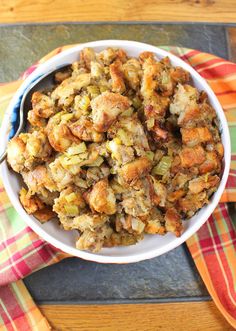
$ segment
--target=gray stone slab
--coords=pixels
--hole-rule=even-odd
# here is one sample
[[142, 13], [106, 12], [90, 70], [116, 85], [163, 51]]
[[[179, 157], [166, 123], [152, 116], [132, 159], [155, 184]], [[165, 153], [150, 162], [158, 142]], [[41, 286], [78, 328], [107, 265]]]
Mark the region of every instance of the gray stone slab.
[[46, 25], [4, 26], [0, 27], [0, 82], [9, 81], [15, 79], [29, 66], [51, 50], [55, 48], [63, 45], [102, 39], [127, 39], [145, 42], [155, 45], [173, 45], [194, 48], [215, 54], [225, 58], [227, 57], [227, 51], [225, 34], [225, 30], [223, 26], [207, 25], [187, 25], [177, 24], [173, 25], [161, 24], [124, 24], [120, 25], [114, 24], [102, 24], [98, 25], [78, 24], [62, 24], [60, 25]]
[[[130, 265], [107, 265], [84, 261], [76, 258], [71, 258], [37, 272], [29, 276], [25, 280], [26, 285], [37, 302], [116, 302], [126, 301], [131, 302], [152, 300], [156, 301], [204, 298], [208, 298], [208, 293], [185, 246], [185, 244], [160, 257]], [[42, 56], [54, 48], [62, 45], [101, 39], [127, 39], [145, 42], [155, 45], [174, 45], [195, 48], [207, 52], [211, 52], [224, 58], [228, 58], [227, 49], [227, 44], [224, 27], [218, 25], [148, 24], [102, 24], [98, 25], [74, 24], [58, 24], [54, 25], [0, 26], [0, 81], [10, 81], [17, 78], [21, 72]]]
[[153, 300], [158, 302], [164, 300], [171, 301], [177, 298], [187, 299], [207, 296], [208, 294], [206, 289], [185, 246], [182, 246], [160, 257], [137, 263], [125, 265], [100, 264], [86, 261], [76, 258], [67, 259], [58, 264], [41, 270], [29, 276], [25, 279], [25, 283], [32, 295], [37, 301], [44, 302], [83, 302], [128, 301], [137, 301]]

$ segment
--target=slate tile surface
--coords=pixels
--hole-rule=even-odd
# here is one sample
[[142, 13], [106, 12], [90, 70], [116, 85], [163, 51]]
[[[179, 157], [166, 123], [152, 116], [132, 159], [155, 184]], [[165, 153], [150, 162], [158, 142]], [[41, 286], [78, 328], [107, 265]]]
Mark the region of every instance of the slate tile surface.
[[0, 26], [0, 58], [1, 62], [0, 69], [0, 82], [16, 79], [28, 66], [53, 49], [62, 45], [104, 39], [127, 39], [145, 42], [155, 45], [173, 45], [194, 48], [204, 51], [213, 53], [225, 58], [227, 57], [227, 42], [225, 36], [225, 29], [223, 26], [211, 25], [202, 25], [198, 24], [194, 25], [139, 24], [90, 24], [68, 24], [52, 25], [34, 25]]

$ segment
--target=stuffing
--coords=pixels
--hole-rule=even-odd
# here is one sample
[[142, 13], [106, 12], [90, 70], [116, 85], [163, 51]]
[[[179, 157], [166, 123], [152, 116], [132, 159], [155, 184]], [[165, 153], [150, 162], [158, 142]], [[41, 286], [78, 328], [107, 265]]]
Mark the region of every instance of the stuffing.
[[24, 188], [23, 187], [20, 191], [19, 198], [22, 205], [28, 214], [32, 214], [42, 223], [44, 223], [57, 216], [56, 215], [53, 211], [51, 207], [46, 205], [42, 202], [40, 198], [35, 195], [31, 195], [31, 193]]
[[163, 235], [166, 233], [165, 222], [162, 214], [157, 208], [153, 208], [150, 212], [148, 219], [146, 221], [145, 229], [145, 233], [152, 234], [156, 234]]
[[20, 136], [19, 137], [15, 137], [10, 140], [7, 147], [7, 161], [11, 167], [15, 172], [20, 172], [24, 169], [25, 165], [25, 156], [26, 145], [24, 141], [22, 140]]
[[112, 81], [112, 90], [113, 92], [122, 93], [126, 90], [126, 87], [124, 81], [124, 77], [122, 68], [122, 64], [120, 60], [116, 60], [109, 66], [111, 79]]
[[35, 160], [36, 162], [47, 161], [51, 155], [52, 151], [52, 149], [49, 143], [49, 141], [45, 131], [41, 130], [42, 131], [34, 131], [27, 136], [26, 143], [25, 155], [26, 159]]
[[134, 160], [135, 156], [134, 155], [134, 150], [133, 148], [122, 144], [120, 140], [115, 138], [116, 139], [110, 140], [107, 144], [107, 149], [110, 154], [111, 152], [111, 158], [119, 165], [123, 165]]
[[87, 200], [91, 209], [97, 212], [102, 213], [109, 215], [115, 214], [116, 210], [116, 199], [114, 193], [112, 189], [109, 185], [107, 179], [102, 179], [95, 184], [92, 189], [87, 195]]
[[60, 215], [68, 217], [74, 217], [78, 215], [85, 209], [86, 205], [81, 192], [78, 188], [72, 186], [68, 186], [68, 187], [60, 192], [60, 196], [54, 201], [53, 210], [54, 211], [60, 216]]
[[125, 63], [123, 65], [123, 71], [125, 79], [129, 85], [132, 89], [136, 90], [138, 89], [140, 85], [141, 79], [142, 74], [141, 65], [138, 60], [133, 58], [134, 59], [130, 59]]
[[92, 119], [94, 124], [94, 128], [99, 132], [106, 132], [120, 114], [126, 110], [130, 107], [130, 102], [128, 98], [117, 93], [105, 92], [100, 95], [91, 101], [92, 113]]
[[26, 184], [31, 192], [36, 193], [41, 193], [45, 191], [45, 189], [51, 192], [57, 191], [57, 186], [53, 179], [52, 175], [50, 171], [50, 168], [45, 166], [46, 165], [37, 165], [33, 170], [25, 172], [22, 172], [22, 176]]
[[30, 133], [23, 133], [18, 136], [13, 138], [8, 144], [8, 150], [7, 159], [9, 164], [15, 172], [20, 172], [27, 169], [31, 170], [33, 168], [38, 164], [42, 163], [50, 158], [52, 151], [52, 149], [50, 145], [47, 137], [44, 131], [37, 131], [37, 130]]
[[114, 61], [117, 59], [124, 63], [127, 61], [127, 55], [124, 50], [120, 49], [110, 48], [108, 48], [100, 52], [97, 56], [98, 60], [99, 60], [103, 63], [108, 66], [109, 65]]
[[161, 207], [165, 207], [166, 200], [167, 196], [167, 189], [164, 184], [159, 181], [152, 176], [147, 176], [148, 182], [149, 183], [150, 195], [152, 201], [154, 205], [158, 205]]
[[203, 148], [199, 144], [198, 146], [190, 148], [191, 147], [184, 147], [180, 153], [179, 156], [180, 156], [181, 164], [183, 168], [187, 168], [192, 167], [196, 165], [201, 165], [206, 159], [206, 154]]
[[135, 234], [131, 234], [126, 231], [123, 231], [118, 233], [114, 231], [107, 237], [105, 237], [103, 245], [104, 247], [123, 246], [127, 246], [136, 244], [139, 241], [143, 239], [143, 233], [139, 235]]
[[67, 216], [63, 214], [59, 214], [59, 219], [60, 223], [64, 230], [68, 231], [73, 230], [77, 230], [81, 232], [87, 231], [87, 230], [91, 231], [95, 231], [103, 225], [109, 220], [108, 216], [107, 216], [103, 214], [97, 214], [89, 212], [88, 213], [85, 209], [84, 211], [81, 215], [77, 216]]
[[87, 87], [90, 83], [91, 79], [91, 75], [87, 73], [82, 73], [74, 77], [70, 77], [62, 81], [62, 83], [52, 92], [51, 97], [54, 102], [57, 102], [58, 106], [62, 107], [66, 107], [70, 106], [73, 102], [76, 91], [80, 91], [83, 87]]
[[209, 172], [213, 172], [217, 171], [219, 173], [221, 169], [221, 159], [215, 151], [211, 151], [206, 153], [206, 158], [205, 162], [204, 162], [199, 166], [199, 170], [200, 174], [204, 174]]
[[106, 224], [101, 227], [97, 228], [96, 231], [92, 231], [88, 229], [85, 230], [81, 235], [76, 243], [76, 247], [79, 249], [84, 250], [89, 250], [93, 252], [97, 252], [100, 251], [104, 244], [104, 240], [109, 240], [112, 233], [112, 228], [108, 225]]
[[[60, 161], [60, 159], [59, 157], [49, 164], [49, 168], [51, 173], [52, 178], [56, 184], [59, 192], [60, 191], [62, 190], [74, 182], [74, 178], [75, 176], [73, 174], [63, 167]], [[79, 167], [78, 172], [80, 172], [80, 168]]]
[[126, 214], [131, 215], [135, 217], [146, 216], [150, 211], [152, 207], [152, 203], [150, 194], [150, 190], [148, 181], [145, 179], [146, 180], [141, 180], [137, 183], [135, 187], [131, 188], [123, 193], [122, 194], [122, 199], [121, 203], [120, 203]]
[[203, 205], [208, 203], [208, 199], [207, 194], [205, 191], [203, 191], [197, 194], [188, 193], [186, 196], [181, 199], [178, 200], [178, 202], [177, 206], [178, 211], [185, 213], [188, 218], [193, 216], [196, 212], [196, 211], [200, 209]]
[[78, 229], [79, 231], [83, 232], [87, 230], [91, 230], [92, 231], [96, 230], [96, 228], [103, 226], [109, 219], [109, 217], [103, 214], [88, 213], [84, 213], [84, 214], [78, 216], [73, 219], [73, 224], [72, 228], [74, 229]]
[[123, 230], [125, 230], [130, 233], [138, 234], [139, 235], [144, 232], [145, 224], [140, 218], [130, 215], [118, 214], [116, 218], [115, 223], [116, 231], [119, 232], [123, 232]]
[[54, 212], [53, 212], [50, 206], [45, 206], [45, 207], [41, 209], [34, 212], [33, 215], [36, 218], [42, 223], [44, 223], [56, 217], [58, 215]]
[[91, 48], [84, 48], [80, 53], [80, 59], [83, 64], [84, 62], [85, 67], [88, 69], [90, 69], [91, 65], [91, 61], [94, 61], [96, 57], [96, 55], [93, 49]]
[[142, 64], [143, 73], [141, 85], [141, 93], [145, 100], [151, 98], [158, 86], [158, 82], [157, 78], [160, 73], [161, 67], [161, 65], [151, 57], [147, 57], [149, 58], [145, 59], [143, 65]]
[[183, 69], [179, 67], [172, 67], [170, 61], [168, 57], [161, 59], [162, 68], [161, 72], [158, 78], [158, 87], [161, 93], [161, 95], [166, 96], [172, 96], [175, 88], [178, 83], [179, 83], [183, 84], [188, 82], [189, 80], [189, 73], [187, 72]]
[[169, 232], [173, 232], [176, 236], [176, 237], [180, 237], [181, 233], [183, 229], [182, 222], [180, 216], [176, 210], [175, 208], [168, 208], [165, 215], [165, 226], [167, 231]]
[[96, 166], [88, 168], [86, 172], [86, 182], [88, 183], [88, 187], [89, 186], [93, 185], [101, 179], [104, 178], [108, 177], [110, 174], [110, 169], [107, 165], [103, 164], [99, 167], [96, 167]]
[[139, 157], [133, 161], [128, 163], [121, 167], [120, 171], [119, 172], [120, 175], [126, 183], [131, 184], [133, 183], [140, 178], [143, 177], [148, 174], [148, 173], [151, 169], [152, 165], [152, 163], [148, 157]]
[[24, 188], [22, 188], [19, 193], [20, 201], [27, 212], [28, 214], [32, 214], [38, 210], [42, 209], [44, 206], [43, 202], [36, 196], [32, 195], [31, 194], [31, 193]]
[[199, 118], [199, 116], [200, 110], [197, 102], [199, 97], [199, 93], [198, 93], [197, 89], [189, 85], [185, 85], [179, 84], [175, 93], [173, 101], [170, 105], [170, 110], [171, 114], [179, 115], [178, 120], [178, 124], [181, 126], [189, 122], [195, 122], [195, 120]]
[[220, 180], [220, 179], [217, 175], [213, 176], [207, 175], [206, 175], [199, 177], [195, 178], [190, 181], [189, 182], [189, 189], [190, 193], [195, 194], [197, 194], [201, 192], [205, 189], [208, 189], [212, 187], [216, 187], [218, 184]]
[[[168, 110], [170, 102], [170, 99], [167, 97], [159, 95], [155, 92], [154, 92], [151, 98], [145, 100], [144, 105], [144, 113], [147, 121], [147, 125], [148, 125], [148, 121], [150, 122], [154, 120], [160, 121], [165, 115], [167, 110]], [[154, 124], [151, 126], [152, 127]]]
[[32, 110], [36, 116], [43, 118], [48, 118], [54, 114], [55, 112], [54, 103], [52, 99], [49, 96], [38, 91], [37, 91], [33, 93], [31, 101], [32, 103]]
[[144, 155], [145, 155], [146, 151], [150, 150], [149, 144], [143, 127], [140, 121], [136, 115], [136, 114], [130, 117], [121, 117], [109, 128], [108, 133], [107, 132], [109, 138], [119, 138], [115, 140], [126, 146], [132, 146], [133, 148], [139, 156]]
[[213, 139], [212, 135], [210, 131], [207, 127], [200, 127], [196, 128], [183, 128], [181, 129], [182, 139], [183, 143], [190, 147], [192, 147], [201, 143], [206, 143], [212, 141]]
[[56, 72], [55, 75], [54, 79], [56, 83], [60, 83], [59, 84], [64, 80], [70, 77], [71, 75], [71, 70], [68, 68], [65, 69], [61, 71]]
[[25, 210], [43, 223], [56, 217], [60, 227], [67, 231], [73, 230], [79, 234], [75, 244], [78, 249], [98, 252], [104, 247], [133, 245], [142, 240], [145, 234], [154, 235], [164, 235], [169, 232], [178, 237], [182, 235], [183, 227], [182, 223], [190, 218], [201, 208], [208, 203], [220, 183], [224, 151], [216, 112], [209, 102], [207, 94], [193, 86], [189, 73], [180, 67], [174, 67], [168, 57], [158, 59], [153, 52], [143, 52], [136, 58], [128, 56], [123, 49], [109, 48], [98, 52], [90, 48], [83, 48], [78, 57], [78, 60], [62, 71], [56, 71], [54, 79], [55, 85], [50, 89], [33, 92], [28, 118], [29, 125], [27, 131], [8, 141], [7, 162], [12, 169], [21, 175], [26, 188], [22, 188], [19, 193], [20, 202]]
[[96, 142], [98, 143], [103, 141], [104, 139], [104, 134], [100, 132], [98, 132], [94, 129], [94, 125], [93, 124], [90, 120], [83, 116], [81, 116], [79, 120], [73, 123], [69, 126], [69, 128], [74, 136], [78, 137], [80, 140], [87, 141]]
[[[72, 145], [73, 142], [77, 143], [81, 142], [80, 141], [77, 137], [73, 135], [69, 127], [68, 123], [65, 123], [66, 119], [65, 118], [66, 114], [62, 113], [59, 113], [54, 116], [50, 118], [46, 128], [46, 131], [48, 135], [48, 139], [51, 145], [55, 151], [59, 152], [63, 152]], [[68, 114], [69, 119], [71, 114]]]
[[177, 201], [181, 198], [186, 195], [186, 191], [184, 189], [180, 189], [172, 192], [168, 192], [167, 199], [169, 202], [173, 203]]
[[47, 122], [48, 121], [44, 118], [37, 115], [34, 110], [30, 110], [28, 113], [27, 118], [29, 122], [33, 127], [37, 127], [42, 128], [46, 126]]

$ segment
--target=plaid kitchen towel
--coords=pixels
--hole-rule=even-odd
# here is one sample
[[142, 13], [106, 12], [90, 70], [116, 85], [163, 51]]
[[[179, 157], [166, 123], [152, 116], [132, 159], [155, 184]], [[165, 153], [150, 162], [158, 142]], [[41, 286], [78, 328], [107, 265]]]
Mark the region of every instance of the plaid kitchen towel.
[[[181, 58], [197, 70], [201, 76], [207, 80], [217, 96], [225, 112], [230, 129], [232, 148], [232, 154], [230, 174], [221, 202], [212, 215], [196, 234], [187, 241], [188, 247], [204, 282], [213, 300], [221, 312], [232, 326], [236, 329], [236, 234], [235, 227], [228, 211], [227, 202], [236, 202], [236, 64], [227, 61], [213, 55], [185, 48], [171, 47], [162, 47]], [[36, 330], [45, 331], [50, 329], [48, 322], [42, 315], [30, 296], [21, 279], [33, 272], [61, 260], [68, 256], [41, 239], [26, 225], [13, 208], [0, 181], [0, 330], [15, 330], [19, 331]], [[11, 98], [23, 80], [39, 65], [72, 45], [59, 48], [53, 51], [27, 70], [18, 81], [0, 85], [0, 122]]]

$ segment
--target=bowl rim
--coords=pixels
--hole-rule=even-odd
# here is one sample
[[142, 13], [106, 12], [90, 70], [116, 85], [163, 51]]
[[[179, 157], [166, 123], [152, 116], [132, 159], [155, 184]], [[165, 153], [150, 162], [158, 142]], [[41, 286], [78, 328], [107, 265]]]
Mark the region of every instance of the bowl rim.
[[10, 178], [6, 161], [2, 162], [1, 169], [3, 184], [10, 200], [13, 206], [28, 226], [47, 242], [57, 248], [73, 256], [79, 257], [86, 260], [102, 263], [132, 263], [156, 257], [165, 253], [175, 248], [184, 242], [194, 234], [206, 221], [213, 212], [219, 201], [226, 184], [230, 168], [231, 150], [229, 129], [225, 115], [221, 106], [216, 96], [206, 81], [189, 65], [181, 59], [166, 50], [144, 43], [126, 40], [100, 40], [76, 45], [59, 53], [40, 65], [27, 77], [14, 94], [8, 106], [4, 116], [0, 132], [0, 139], [5, 142], [9, 124], [10, 117], [16, 102], [30, 84], [34, 81], [37, 76], [47, 72], [46, 68], [49, 64], [52, 70], [55, 65], [55, 61], [75, 52], [79, 52], [83, 47], [100, 47], [104, 48], [111, 47], [128, 47], [132, 46], [136, 48], [141, 48], [153, 52], [162, 57], [167, 56], [189, 72], [207, 92], [207, 93], [214, 101], [217, 112], [221, 119], [222, 130], [226, 138], [227, 143], [224, 147], [224, 169], [219, 187], [212, 198], [208, 208], [203, 216], [186, 230], [183, 233], [179, 238], [174, 237], [172, 241], [160, 247], [148, 251], [127, 256], [117, 256], [101, 255], [94, 253], [80, 250], [63, 243], [49, 234], [36, 223], [38, 222], [33, 221], [20, 204], [19, 199], [12, 187], [10, 182]]

